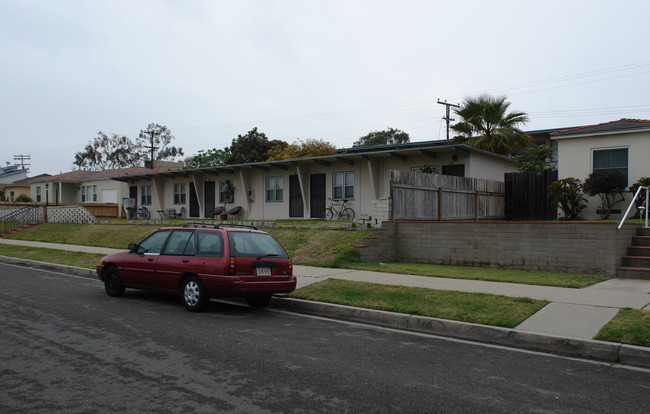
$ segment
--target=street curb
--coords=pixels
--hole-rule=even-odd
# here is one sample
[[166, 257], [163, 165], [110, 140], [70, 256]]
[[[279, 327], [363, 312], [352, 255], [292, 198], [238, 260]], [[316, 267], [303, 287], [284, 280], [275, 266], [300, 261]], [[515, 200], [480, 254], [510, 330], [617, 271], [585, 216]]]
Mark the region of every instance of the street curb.
[[35, 268], [48, 271], [59, 272], [64, 272], [67, 274], [84, 277], [94, 278], [98, 277], [94, 269], [89, 269], [72, 266], [51, 263], [27, 259], [4, 256], [0, 256], [0, 263], [3, 263], [21, 266]]
[[[294, 312], [320, 316], [401, 330], [469, 340], [512, 347], [627, 364], [650, 368], [650, 348], [610, 342], [561, 337], [492, 326], [428, 317], [354, 307], [343, 305], [310, 301], [280, 296], [274, 296], [271, 303], [274, 307]], [[96, 270], [0, 255], [0, 263], [16, 265], [95, 279]]]
[[360, 308], [342, 305], [275, 296], [271, 304], [275, 307], [294, 312], [320, 316], [407, 331], [430, 334], [525, 349], [627, 364], [650, 368], [650, 348], [602, 341], [568, 338], [522, 331], [506, 328], [436, 318]]

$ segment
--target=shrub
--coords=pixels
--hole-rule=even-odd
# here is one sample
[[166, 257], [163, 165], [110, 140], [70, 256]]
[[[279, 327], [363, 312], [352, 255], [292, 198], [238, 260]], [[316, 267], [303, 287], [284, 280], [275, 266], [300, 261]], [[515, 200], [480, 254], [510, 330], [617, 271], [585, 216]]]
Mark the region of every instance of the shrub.
[[579, 214], [586, 206], [586, 199], [581, 188], [583, 187], [581, 180], [571, 177], [555, 181], [548, 187], [548, 197], [552, 205], [559, 205], [563, 211], [564, 217], [569, 220], [574, 220], [579, 218]]
[[602, 219], [609, 219], [611, 208], [624, 199], [623, 193], [627, 186], [626, 176], [619, 171], [613, 170], [598, 170], [591, 173], [585, 181], [583, 188], [586, 193], [591, 196], [599, 196], [601, 200], [600, 213]]
[[16, 202], [32, 202], [33, 200], [28, 195], [24, 194], [19, 194], [15, 199]]
[[[643, 186], [644, 187], [650, 187], [650, 177], [641, 177], [637, 182], [630, 186], [629, 191], [633, 194], [635, 194], [639, 187]], [[640, 207], [646, 205], [646, 192], [642, 191], [637, 198], [635, 202], [636, 210], [637, 208], [636, 214], [634, 218], [640, 217]]]

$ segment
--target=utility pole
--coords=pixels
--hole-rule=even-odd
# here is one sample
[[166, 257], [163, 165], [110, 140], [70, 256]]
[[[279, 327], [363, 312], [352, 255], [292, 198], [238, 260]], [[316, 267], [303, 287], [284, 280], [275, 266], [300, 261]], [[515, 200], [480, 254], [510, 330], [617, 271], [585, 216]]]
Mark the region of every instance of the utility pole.
[[18, 155], [14, 155], [13, 157], [15, 161], [20, 161], [23, 170], [24, 169], [26, 165], [28, 166], [32, 164], [24, 164], [26, 163], [23, 161], [28, 160], [28, 162], [31, 158], [31, 156], [29, 155], [24, 155], [20, 154]]
[[154, 139], [155, 135], [159, 135], [162, 133], [159, 131], [151, 130], [147, 130], [142, 132], [145, 134], [151, 134], [151, 144], [150, 148], [151, 152], [151, 163], [149, 168], [153, 169], [154, 167], [154, 152], [158, 147], [154, 147]]
[[446, 99], [444, 102], [438, 99], [437, 102], [438, 104], [445, 105], [446, 109], [446, 116], [442, 118], [442, 119], [446, 121], [446, 139], [449, 140], [449, 135], [450, 121], [454, 121], [456, 119], [451, 118], [450, 115], [450, 107], [459, 108], [461, 107], [459, 105], [447, 103]]

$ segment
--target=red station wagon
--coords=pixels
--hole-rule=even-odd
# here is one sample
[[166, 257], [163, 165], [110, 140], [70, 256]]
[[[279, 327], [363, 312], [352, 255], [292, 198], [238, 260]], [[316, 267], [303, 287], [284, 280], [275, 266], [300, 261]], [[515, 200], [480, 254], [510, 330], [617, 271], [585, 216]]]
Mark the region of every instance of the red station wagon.
[[189, 311], [201, 311], [212, 297], [244, 297], [251, 307], [262, 308], [268, 304], [273, 293], [288, 293], [295, 289], [296, 283], [291, 260], [280, 244], [269, 234], [253, 227], [220, 224], [210, 225], [189, 223], [182, 227], [160, 228], [138, 244], [130, 244], [128, 251], [109, 255], [101, 259], [97, 267], [97, 275], [104, 284], [108, 296], [122, 296], [126, 288], [144, 289], [181, 294], [183, 303]]

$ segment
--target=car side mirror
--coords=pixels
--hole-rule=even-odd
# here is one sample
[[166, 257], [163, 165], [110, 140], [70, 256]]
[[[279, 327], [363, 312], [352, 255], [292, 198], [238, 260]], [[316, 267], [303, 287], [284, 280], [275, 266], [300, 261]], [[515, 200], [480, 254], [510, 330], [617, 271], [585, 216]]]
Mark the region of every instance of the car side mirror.
[[134, 243], [130, 243], [128, 246], [128, 249], [130, 253], [137, 253], [139, 247], [138, 245]]

